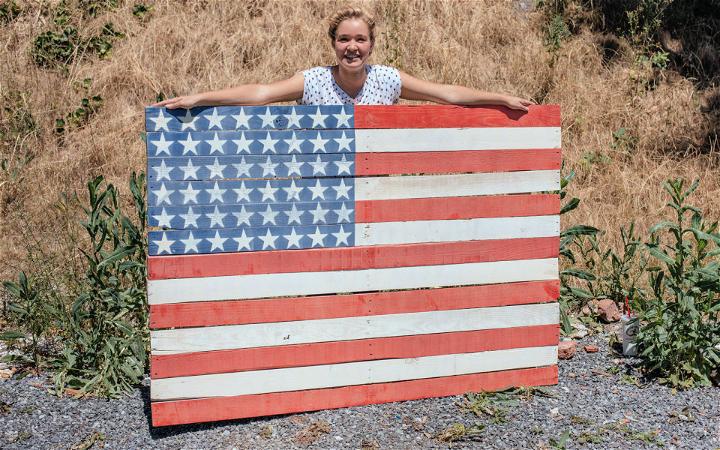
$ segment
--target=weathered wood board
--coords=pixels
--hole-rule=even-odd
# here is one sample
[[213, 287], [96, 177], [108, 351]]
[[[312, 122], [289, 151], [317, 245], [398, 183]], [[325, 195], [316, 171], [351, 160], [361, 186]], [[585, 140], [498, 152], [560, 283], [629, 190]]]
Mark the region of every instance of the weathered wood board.
[[467, 108], [451, 106], [330, 106], [208, 107], [184, 110], [147, 109], [149, 253], [148, 276], [152, 347], [151, 374], [152, 421], [157, 426], [232, 419], [388, 402], [557, 382], [559, 202], [560, 175], [560, 112], [557, 106], [533, 106], [527, 115], [496, 108]]

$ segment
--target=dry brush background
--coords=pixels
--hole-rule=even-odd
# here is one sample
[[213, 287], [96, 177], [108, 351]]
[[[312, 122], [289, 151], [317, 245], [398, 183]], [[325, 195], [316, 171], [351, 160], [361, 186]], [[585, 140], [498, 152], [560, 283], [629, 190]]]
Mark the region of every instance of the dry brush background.
[[[66, 68], [41, 68], [32, 61], [31, 48], [36, 35], [52, 27], [52, 11], [60, 2], [18, 2], [21, 13], [0, 28], [0, 97], [3, 101], [0, 124], [6, 135], [0, 146], [0, 159], [7, 161], [0, 175], [0, 279], [13, 278], [18, 270], [33, 269], [72, 277], [68, 268], [78, 267], [80, 209], [73, 202], [59, 201], [64, 196], [85, 198], [84, 183], [101, 173], [127, 193], [127, 180], [130, 172], [144, 170], [143, 107], [153, 102], [160, 92], [167, 96], [282, 78], [308, 67], [334, 63], [324, 21], [343, 1], [168, 1], [146, 2], [153, 8], [144, 21], [132, 14], [134, 2], [123, 2], [92, 17], [79, 18], [73, 1], [66, 2], [75, 20], [82, 20], [81, 35], [96, 33], [108, 21], [126, 37], [115, 40], [109, 58], [78, 54]], [[635, 51], [622, 40], [612, 40], [579, 23], [554, 56], [544, 43], [545, 16], [520, 7], [516, 1], [433, 1], [403, 0], [353, 2], [367, 8], [378, 20], [379, 34], [372, 62], [397, 66], [416, 76], [438, 82], [468, 85], [483, 90], [510, 93], [562, 106], [564, 171], [578, 173], [569, 187], [570, 194], [583, 200], [579, 208], [563, 220], [567, 223], [585, 223], [605, 230], [608, 243], [617, 243], [618, 226], [635, 220], [644, 231], [662, 216], [666, 199], [659, 185], [670, 176], [702, 180], [693, 202], [712, 217], [720, 218], [720, 144], [717, 139], [720, 96], [717, 85], [703, 84], [670, 70], [659, 73], [638, 65]], [[104, 103], [86, 123], [57, 135], [54, 120], [65, 117], [88, 95], [100, 95]], [[35, 125], [30, 131], [12, 133], [7, 131], [30, 116]], [[87, 89], [81, 85], [86, 78], [92, 79]], [[708, 58], [720, 59], [710, 48]]]

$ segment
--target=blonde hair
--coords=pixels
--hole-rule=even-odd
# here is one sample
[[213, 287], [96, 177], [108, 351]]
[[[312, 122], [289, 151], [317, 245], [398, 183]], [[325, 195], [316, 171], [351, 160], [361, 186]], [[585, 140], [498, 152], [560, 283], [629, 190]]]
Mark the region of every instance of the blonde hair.
[[329, 22], [328, 35], [333, 43], [336, 39], [337, 29], [340, 23], [348, 19], [360, 19], [368, 25], [370, 41], [374, 43], [375, 39], [375, 19], [362, 9], [353, 7], [347, 7], [337, 11], [330, 17]]

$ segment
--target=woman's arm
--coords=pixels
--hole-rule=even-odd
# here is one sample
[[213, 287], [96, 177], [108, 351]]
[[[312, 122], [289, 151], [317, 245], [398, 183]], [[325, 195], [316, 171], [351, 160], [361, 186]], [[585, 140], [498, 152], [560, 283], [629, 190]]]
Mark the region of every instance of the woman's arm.
[[188, 109], [196, 106], [225, 105], [263, 105], [276, 102], [297, 100], [303, 96], [304, 84], [304, 76], [301, 71], [290, 78], [267, 84], [248, 84], [216, 91], [212, 91], [177, 97], [159, 102], [151, 106], [164, 107], [170, 109], [181, 108]]
[[422, 80], [400, 71], [400, 75], [402, 84], [401, 93], [401, 98], [412, 100], [422, 100], [445, 104], [468, 105], [502, 105], [511, 109], [527, 111], [529, 105], [536, 104], [533, 101], [507, 95], [484, 92], [461, 86], [440, 84]]

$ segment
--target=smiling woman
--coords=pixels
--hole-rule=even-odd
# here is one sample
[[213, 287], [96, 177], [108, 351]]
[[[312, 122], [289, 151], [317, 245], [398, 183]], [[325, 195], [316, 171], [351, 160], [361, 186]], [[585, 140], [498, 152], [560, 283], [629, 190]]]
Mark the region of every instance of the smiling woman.
[[177, 97], [160, 102], [152, 106], [163, 106], [170, 109], [212, 105], [262, 105], [275, 102], [292, 101], [307, 105], [356, 104], [388, 105], [397, 103], [400, 98], [412, 100], [429, 101], [444, 104], [471, 105], [501, 105], [512, 109], [526, 111], [533, 101], [507, 95], [479, 91], [468, 87], [435, 83], [419, 79], [389, 66], [367, 64], [375, 44], [375, 20], [368, 14], [359, 8], [346, 8], [338, 11], [330, 18], [328, 33], [336, 55], [337, 64], [332, 66], [315, 67], [298, 73], [287, 79], [267, 84], [248, 84], [222, 90]]

